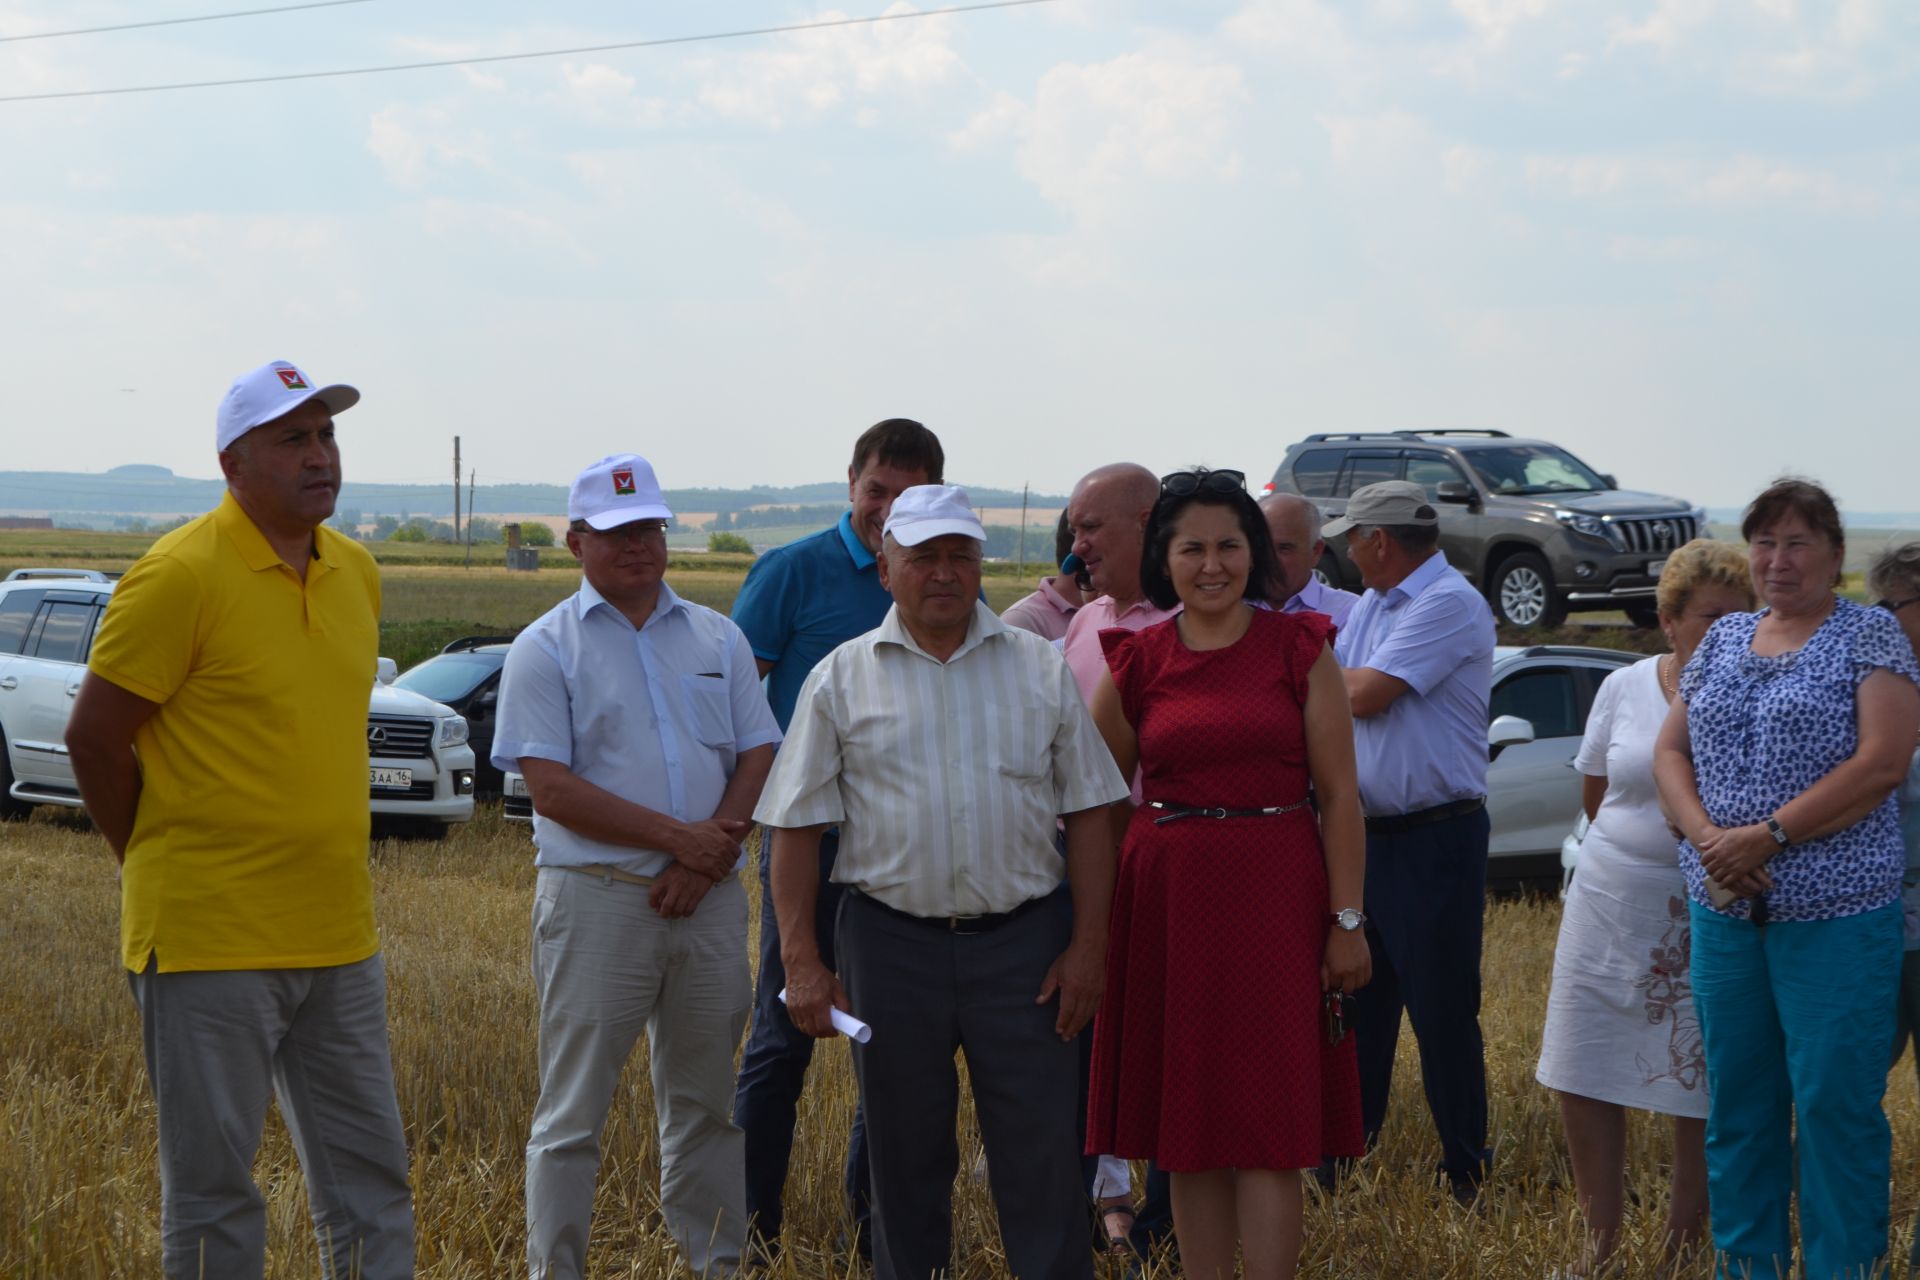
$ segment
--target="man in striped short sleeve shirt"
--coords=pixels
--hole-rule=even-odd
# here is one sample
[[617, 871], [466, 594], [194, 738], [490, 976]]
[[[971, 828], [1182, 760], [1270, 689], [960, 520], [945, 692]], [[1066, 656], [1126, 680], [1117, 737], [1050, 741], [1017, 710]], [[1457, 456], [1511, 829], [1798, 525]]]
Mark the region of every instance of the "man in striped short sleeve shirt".
[[[874, 1030], [853, 1053], [867, 1119], [877, 1280], [916, 1280], [951, 1268], [951, 1188], [957, 1167], [955, 1046], [965, 1050], [1010, 1272], [1029, 1279], [1091, 1277], [1076, 1131], [1077, 1034], [1091, 1017], [1102, 993], [1114, 856], [1105, 809], [1129, 793], [1086, 712], [1066, 663], [1045, 639], [1005, 626], [979, 599], [984, 532], [962, 489], [928, 484], [901, 493], [886, 523], [880, 574], [896, 602], [879, 628], [836, 649], [807, 678], [755, 819], [773, 829], [772, 876], [793, 1023], [809, 1036], [831, 1036], [830, 1009], [849, 1010]], [[849, 888], [836, 921], [837, 975], [822, 964], [809, 922], [819, 887], [816, 842], [831, 824], [842, 830], [833, 879]], [[1065, 815], [1067, 890], [1052, 834]], [[1072, 894], [1072, 923], [1046, 903], [1058, 891]]]

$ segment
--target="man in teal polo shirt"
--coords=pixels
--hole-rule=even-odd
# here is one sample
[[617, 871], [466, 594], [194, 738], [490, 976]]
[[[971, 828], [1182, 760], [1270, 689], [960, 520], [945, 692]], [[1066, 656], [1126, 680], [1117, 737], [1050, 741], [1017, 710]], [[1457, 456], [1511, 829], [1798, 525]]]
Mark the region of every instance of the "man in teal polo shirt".
[[[878, 627], [893, 603], [876, 569], [883, 527], [897, 495], [911, 486], [943, 483], [944, 457], [938, 438], [918, 421], [888, 418], [859, 436], [848, 472], [851, 508], [833, 527], [768, 552], [752, 566], [730, 616], [746, 635], [765, 678], [774, 717], [784, 733], [802, 685], [816, 664], [841, 644]], [[759, 866], [762, 883], [759, 975], [752, 1024], [737, 1083], [733, 1122], [745, 1132], [748, 1219], [767, 1253], [778, 1251], [783, 1221], [783, 1194], [792, 1147], [797, 1105], [815, 1041], [794, 1027], [777, 997], [786, 984], [778, 925], [773, 906], [766, 839], [762, 841]], [[820, 842], [815, 931], [823, 962], [834, 969], [833, 932], [842, 888], [830, 880], [838, 845], [838, 831], [829, 831]], [[862, 1118], [857, 1112], [849, 1139], [845, 1178], [860, 1250], [869, 1252], [868, 1172]]]

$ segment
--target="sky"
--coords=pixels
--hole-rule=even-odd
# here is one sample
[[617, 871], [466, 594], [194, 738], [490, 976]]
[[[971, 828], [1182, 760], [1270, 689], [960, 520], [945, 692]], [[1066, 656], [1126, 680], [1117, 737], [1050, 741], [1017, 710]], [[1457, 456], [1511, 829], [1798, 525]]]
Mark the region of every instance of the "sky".
[[[917, 417], [942, 436], [951, 480], [1058, 493], [1105, 461], [1238, 467], [1261, 481], [1308, 431], [1480, 426], [1551, 439], [1630, 486], [1735, 507], [1785, 470], [1819, 477], [1855, 510], [1920, 510], [1920, 6], [1904, 0], [1053, 0], [1047, 3], [795, 33], [400, 73], [137, 95], [0, 102], [0, 458], [10, 470], [93, 470], [136, 461], [212, 476], [214, 406], [235, 372], [278, 358], [365, 393], [338, 425], [351, 480], [439, 482], [450, 474], [453, 435], [480, 481], [562, 481], [607, 452], [643, 452], [669, 487], [805, 483], [841, 475], [857, 432], [885, 416]], [[558, 49], [913, 11], [907, 3], [373, 0], [266, 16], [49, 40], [5, 36], [260, 7], [285, 0], [0, 0], [0, 97]]]

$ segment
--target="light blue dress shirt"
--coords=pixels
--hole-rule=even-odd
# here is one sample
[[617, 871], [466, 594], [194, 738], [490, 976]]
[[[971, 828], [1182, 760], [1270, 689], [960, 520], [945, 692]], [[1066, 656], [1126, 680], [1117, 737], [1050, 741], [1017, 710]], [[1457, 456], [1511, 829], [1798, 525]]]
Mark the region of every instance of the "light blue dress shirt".
[[[638, 630], [583, 579], [580, 589], [517, 636], [505, 661], [492, 759], [500, 769], [517, 769], [521, 756], [552, 760], [606, 791], [687, 823], [712, 818], [742, 752], [781, 741], [747, 639], [726, 616], [678, 597], [664, 582], [654, 612]], [[533, 825], [538, 867], [604, 865], [642, 876], [658, 875], [672, 860], [670, 854], [605, 843], [587, 838], [536, 812]]]
[[1345, 627], [1351, 612], [1361, 598], [1352, 593], [1326, 585], [1316, 578], [1309, 578], [1305, 586], [1282, 605], [1281, 612], [1292, 613], [1307, 611], [1319, 612], [1329, 618], [1337, 629]]
[[1495, 626], [1488, 603], [1437, 551], [1401, 583], [1383, 593], [1369, 588], [1354, 607], [1336, 640], [1335, 657], [1343, 668], [1370, 668], [1404, 681], [1410, 688], [1378, 715], [1355, 720], [1356, 758], [1363, 809], [1368, 816], [1395, 816], [1486, 795], [1488, 713]]

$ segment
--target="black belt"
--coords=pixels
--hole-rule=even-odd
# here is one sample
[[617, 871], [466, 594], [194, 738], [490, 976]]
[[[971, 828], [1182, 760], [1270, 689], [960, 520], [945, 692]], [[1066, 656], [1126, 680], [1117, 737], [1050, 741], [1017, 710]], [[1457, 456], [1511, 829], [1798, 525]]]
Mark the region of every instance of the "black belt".
[[1253, 809], [1229, 809], [1221, 807], [1195, 807], [1157, 801], [1149, 802], [1147, 807], [1163, 811], [1163, 815], [1153, 820], [1156, 825], [1164, 824], [1181, 818], [1194, 817], [1217, 819], [1276, 816], [1305, 808], [1309, 802], [1304, 799], [1287, 805]]
[[1052, 894], [1029, 899], [1007, 912], [977, 915], [921, 916], [895, 908], [864, 892], [855, 890], [858, 897], [891, 916], [932, 929], [963, 936], [989, 933], [1025, 915], [1049, 899]]
[[1405, 814], [1365, 817], [1366, 831], [1370, 834], [1396, 833], [1436, 823], [1475, 812], [1485, 806], [1485, 797], [1475, 797]]

